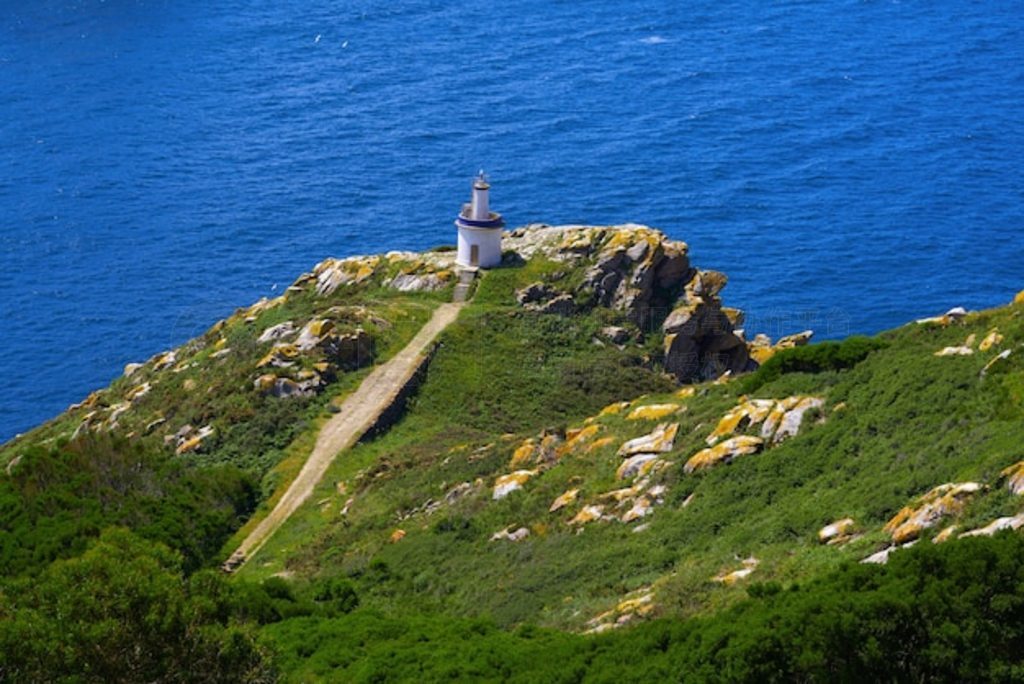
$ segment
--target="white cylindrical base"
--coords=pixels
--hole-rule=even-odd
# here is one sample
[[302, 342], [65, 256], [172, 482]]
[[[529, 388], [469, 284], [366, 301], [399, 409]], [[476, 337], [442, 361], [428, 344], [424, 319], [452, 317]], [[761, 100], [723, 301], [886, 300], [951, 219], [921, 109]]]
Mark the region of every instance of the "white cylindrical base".
[[476, 228], [458, 225], [458, 241], [456, 261], [457, 265], [484, 268], [488, 268], [500, 265], [502, 256], [501, 247], [502, 230], [498, 228]]

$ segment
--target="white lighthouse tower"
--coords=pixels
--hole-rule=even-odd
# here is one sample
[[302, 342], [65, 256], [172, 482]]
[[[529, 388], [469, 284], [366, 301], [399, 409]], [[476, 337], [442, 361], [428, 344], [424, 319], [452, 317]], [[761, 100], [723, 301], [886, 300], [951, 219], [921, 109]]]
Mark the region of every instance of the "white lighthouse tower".
[[487, 268], [499, 265], [501, 261], [501, 239], [504, 222], [500, 214], [490, 211], [489, 202], [489, 185], [482, 170], [472, 183], [472, 201], [465, 204], [455, 222], [458, 232], [457, 264], [462, 266]]

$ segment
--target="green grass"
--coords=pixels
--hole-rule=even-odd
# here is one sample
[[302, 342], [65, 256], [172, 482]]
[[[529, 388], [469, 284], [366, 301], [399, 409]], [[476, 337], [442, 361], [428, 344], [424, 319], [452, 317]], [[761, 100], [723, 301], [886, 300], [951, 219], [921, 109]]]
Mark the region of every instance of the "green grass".
[[[746, 595], [742, 586], [728, 588], [708, 582], [715, 573], [739, 568], [738, 559], [752, 555], [761, 560], [753, 579], [793, 584], [867, 555], [887, 543], [880, 527], [907, 502], [944, 481], [982, 480], [993, 487], [966, 510], [961, 524], [979, 524], [1018, 510], [1020, 503], [1000, 488], [998, 471], [1024, 457], [1019, 355], [981, 379], [978, 371], [995, 352], [968, 357], [935, 357], [932, 352], [998, 325], [1010, 346], [1024, 340], [1018, 308], [985, 312], [949, 328], [911, 325], [872, 340], [814, 345], [781, 356], [812, 361], [769, 364], [765, 372], [724, 385], [705, 385], [687, 404], [671, 459], [677, 465], [661, 475], [669, 493], [642, 533], [632, 533], [633, 525], [592, 523], [579, 535], [564, 522], [577, 508], [548, 514], [550, 502], [569, 487], [579, 487], [584, 502], [624, 484], [614, 482], [617, 443], [650, 430], [654, 424], [610, 416], [599, 421], [617, 442], [590, 455], [567, 457], [503, 501], [490, 501], [491, 486], [522, 438], [577, 425], [609, 402], [649, 394], [645, 404], [674, 400], [659, 376], [645, 367], [642, 349], [619, 350], [594, 345], [591, 339], [605, 312], [566, 319], [530, 314], [510, 305], [512, 290], [538, 278], [538, 271], [505, 269], [488, 274], [474, 303], [447, 333], [423, 388], [403, 421], [381, 439], [357, 447], [339, 459], [317, 492], [245, 570], [253, 578], [287, 570], [299, 579], [339, 575], [353, 580], [366, 605], [394, 616], [434, 613], [489, 618], [506, 627], [526, 623], [574, 629], [615, 604], [628, 592], [653, 583], [660, 616], [684, 616], [719, 611]], [[685, 475], [679, 465], [699, 449], [721, 415], [752, 387], [756, 397], [779, 398], [799, 393], [825, 397], [825, 410], [807, 420], [800, 435], [771, 450], [701, 474]], [[853, 516], [865, 535], [840, 549], [819, 545], [815, 535], [822, 526], [845, 516]], [[431, 515], [414, 512], [458, 483], [481, 481], [470, 496]], [[488, 542], [490, 535], [509, 525], [530, 527], [532, 536], [520, 543]], [[388, 543], [392, 531], [401, 528], [408, 534], [399, 543]], [[338, 512], [348, 497], [355, 497], [348, 517]]]

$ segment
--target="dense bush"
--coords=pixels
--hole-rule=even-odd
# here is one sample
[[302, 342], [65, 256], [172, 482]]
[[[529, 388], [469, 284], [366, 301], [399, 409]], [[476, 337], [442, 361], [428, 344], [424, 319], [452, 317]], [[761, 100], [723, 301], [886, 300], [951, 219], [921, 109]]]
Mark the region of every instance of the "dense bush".
[[53, 560], [78, 553], [104, 528], [111, 525], [128, 526], [144, 537], [164, 543], [183, 554], [186, 570], [194, 570], [217, 553], [224, 541], [256, 505], [255, 481], [240, 469], [224, 465], [206, 468], [193, 467], [145, 444], [109, 436], [88, 436], [52, 448], [30, 447], [7, 477], [0, 478], [0, 575], [29, 572]]
[[504, 632], [487, 622], [429, 617], [391, 619], [359, 611], [341, 619], [285, 621], [267, 628], [264, 633], [279, 651], [280, 666], [297, 680], [331, 677], [346, 681], [437, 681], [451, 678], [532, 682], [612, 682], [651, 681], [718, 682], [1019, 681], [1024, 678], [1024, 539], [1014, 533], [938, 545], [926, 544], [894, 555], [887, 567], [848, 564], [819, 580], [786, 589], [751, 585], [751, 598], [715, 616], [687, 621], [663, 620], [597, 637], [583, 637], [532, 628]]
[[238, 622], [233, 608], [239, 604], [234, 590], [215, 573], [202, 573], [186, 584], [182, 572], [181, 557], [161, 545], [146, 542], [124, 530], [108, 530], [81, 556], [53, 563], [36, 576], [0, 585], [0, 680], [32, 682], [272, 682], [273, 674], [252, 636], [252, 628]]
[[752, 392], [785, 374], [801, 372], [806, 373], [816, 373], [849, 369], [865, 359], [871, 353], [888, 345], [880, 339], [861, 336], [853, 336], [840, 341], [828, 341], [811, 345], [782, 350], [769, 359], [753, 374], [744, 380], [743, 392]]

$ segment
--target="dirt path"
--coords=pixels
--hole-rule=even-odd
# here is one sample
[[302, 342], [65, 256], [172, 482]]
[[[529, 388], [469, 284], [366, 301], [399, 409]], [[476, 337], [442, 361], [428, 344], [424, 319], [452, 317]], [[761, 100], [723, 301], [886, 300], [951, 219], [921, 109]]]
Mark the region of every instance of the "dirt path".
[[226, 571], [236, 571], [250, 559], [271, 536], [310, 495], [336, 456], [342, 451], [354, 445], [374, 424], [383, 412], [391, 406], [421, 365], [437, 335], [456, 319], [462, 303], [446, 303], [439, 306], [430, 319], [409, 343], [395, 356], [371, 372], [354, 393], [347, 397], [336, 414], [322, 427], [312, 452], [299, 473], [269, 515], [254, 528], [223, 566]]

